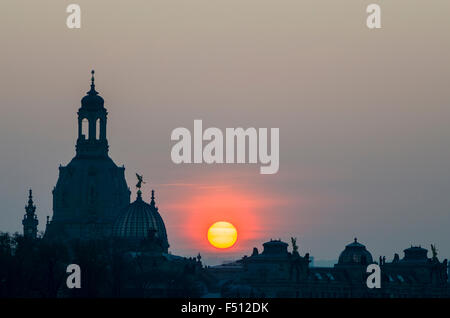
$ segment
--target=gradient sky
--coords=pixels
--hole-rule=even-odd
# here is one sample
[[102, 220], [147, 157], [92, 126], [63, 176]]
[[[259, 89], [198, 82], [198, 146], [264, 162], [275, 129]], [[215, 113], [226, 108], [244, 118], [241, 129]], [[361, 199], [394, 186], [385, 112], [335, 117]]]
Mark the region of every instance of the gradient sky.
[[[111, 158], [119, 165], [125, 164], [127, 180], [135, 197], [134, 172], [142, 173], [148, 181], [143, 191], [148, 201], [152, 187], [156, 189], [157, 203], [165, 221], [172, 253], [194, 257], [200, 251], [211, 263], [242, 256], [269, 239], [297, 236], [301, 254], [308, 252], [317, 259], [336, 259], [343, 248], [356, 236], [377, 257], [384, 254], [388, 259], [413, 244], [429, 247], [430, 243], [436, 244], [441, 257], [450, 257], [450, 88], [450, 39], [449, 0], [413, 1], [258, 0], [60, 1], [37, 1], [3, 0], [0, 8], [0, 231], [20, 231], [29, 186], [34, 191], [40, 230], [44, 230], [45, 216], [51, 214], [51, 191], [57, 180], [59, 164], [67, 164], [73, 156], [77, 130], [76, 112], [89, 86], [90, 70], [96, 69], [96, 88], [104, 98], [108, 113], [108, 136]], [[193, 119], [203, 119], [203, 127], [280, 127], [280, 169], [277, 175], [259, 175], [259, 165], [174, 165], [170, 158], [170, 132], [177, 127], [193, 128]], [[220, 220], [234, 222], [238, 229], [238, 243], [232, 248], [222, 253], [206, 243], [207, 224]], [[368, 30], [365, 25], [367, 5], [372, 2], [381, 4], [383, 30]], [[82, 10], [82, 29], [70, 30], [65, 26], [67, 4], [78, 3]]]

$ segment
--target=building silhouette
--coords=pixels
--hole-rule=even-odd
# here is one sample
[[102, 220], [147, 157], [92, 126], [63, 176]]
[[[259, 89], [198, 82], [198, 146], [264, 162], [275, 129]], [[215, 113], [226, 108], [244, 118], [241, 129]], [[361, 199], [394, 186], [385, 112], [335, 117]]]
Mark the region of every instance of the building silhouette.
[[[447, 260], [439, 261], [436, 254], [429, 258], [427, 249], [417, 246], [413, 246], [404, 250], [404, 256], [401, 260], [397, 253], [391, 262], [386, 262], [386, 257], [380, 257], [379, 262], [374, 262], [371, 253], [355, 238], [354, 242], [348, 244], [340, 254], [338, 262], [334, 267], [311, 267], [309, 253], [302, 256], [298, 253], [298, 248], [294, 243], [292, 252], [288, 252], [288, 244], [279, 240], [272, 240], [263, 244], [264, 249], [260, 254], [255, 247], [251, 256], [246, 256], [235, 262], [208, 268], [209, 273], [215, 277], [220, 283], [220, 297], [272, 297], [305, 298], [430, 298], [450, 297], [450, 286], [448, 282]], [[366, 267], [371, 264], [379, 264], [381, 271], [381, 288], [368, 289], [366, 281], [369, 275]]]
[[[202, 267], [201, 256], [187, 258], [170, 254], [168, 236], [164, 222], [156, 205], [154, 190], [148, 204], [143, 198], [141, 190], [142, 176], [137, 175], [139, 182], [136, 200], [130, 204], [131, 191], [125, 179], [125, 168], [117, 166], [110, 157], [107, 136], [107, 113], [103, 99], [95, 89], [94, 70], [92, 73], [90, 89], [81, 101], [81, 106], [77, 112], [78, 134], [75, 157], [65, 166], [59, 166], [59, 176], [53, 191], [53, 215], [50, 221], [48, 216], [43, 241], [52, 242], [87, 242], [88, 247], [81, 251], [77, 244], [68, 255], [89, 255], [89, 242], [101, 241], [114, 242], [113, 248], [97, 249], [108, 253], [113, 264], [108, 264], [111, 273], [110, 279], [119, 281], [115, 296], [158, 297], [179, 297], [207, 295], [226, 297], [304, 297], [308, 298], [325, 297], [329, 298], [360, 297], [450, 297], [447, 269], [447, 260], [438, 260], [436, 247], [432, 246], [432, 257], [428, 257], [428, 251], [420, 246], [412, 246], [404, 250], [404, 257], [395, 254], [391, 262], [386, 262], [386, 257], [380, 257], [377, 263], [381, 269], [382, 289], [368, 289], [366, 282], [368, 275], [366, 266], [376, 263], [370, 252], [356, 238], [340, 253], [338, 261], [333, 267], [311, 267], [312, 257], [307, 253], [301, 256], [294, 237], [291, 242], [292, 248], [289, 252], [289, 244], [279, 240], [265, 241], [261, 254], [255, 246], [252, 253], [234, 262], [212, 267]], [[38, 220], [31, 190], [29, 190], [28, 204], [25, 208], [26, 213], [22, 222], [24, 236], [36, 241]], [[58, 289], [57, 294], [70, 297], [70, 291]], [[95, 267], [95, 263], [89, 265], [90, 257], [77, 257], [88, 262], [86, 266]], [[108, 295], [109, 288], [104, 288], [99, 295]], [[93, 275], [91, 286], [97, 283]]]
[[[82, 276], [86, 281], [82, 284], [90, 286], [86, 291], [75, 292], [66, 289], [62, 283], [57, 292], [61, 297], [121, 296], [126, 297], [174, 297], [199, 296], [203, 288], [200, 279], [193, 279], [202, 269], [200, 258], [188, 258], [170, 254], [168, 250], [169, 244], [165, 225], [157, 207], [154, 189], [148, 204], [144, 199], [141, 192], [142, 176], [137, 175], [139, 180], [136, 200], [130, 203], [131, 192], [125, 179], [125, 168], [117, 166], [109, 156], [109, 149], [107, 135], [107, 111], [104, 105], [104, 100], [95, 89], [94, 71], [92, 71], [90, 90], [81, 100], [81, 106], [77, 111], [78, 133], [74, 158], [65, 166], [59, 166], [59, 176], [53, 191], [53, 215], [51, 219], [47, 217], [46, 229], [42, 240], [37, 235], [37, 224], [36, 207], [33, 203], [31, 189], [23, 222], [24, 236], [37, 242], [37, 246], [44, 249], [49, 245], [62, 243], [67, 249], [69, 258], [63, 261], [78, 263], [88, 272], [95, 270], [95, 263], [89, 262], [92, 258], [104, 259], [109, 258], [112, 263], [106, 264], [105, 270], [110, 276], [106, 281], [119, 281], [117, 289], [113, 294], [100, 278]], [[102, 255], [90, 254], [93, 249]], [[45, 284], [34, 287], [46, 289]]]
[[81, 106], [78, 111], [78, 137], [76, 143], [76, 155], [67, 166], [59, 166], [59, 178], [53, 190], [53, 216], [46, 229], [45, 236], [49, 238], [59, 238], [65, 240], [78, 238], [83, 239], [105, 237], [111, 236], [113, 225], [122, 210], [130, 204], [130, 190], [125, 179], [125, 168], [117, 166], [109, 156], [108, 152], [109, 148], [107, 137], [107, 111], [104, 105], [104, 100], [95, 89], [94, 71], [92, 71], [91, 88], [81, 100]]

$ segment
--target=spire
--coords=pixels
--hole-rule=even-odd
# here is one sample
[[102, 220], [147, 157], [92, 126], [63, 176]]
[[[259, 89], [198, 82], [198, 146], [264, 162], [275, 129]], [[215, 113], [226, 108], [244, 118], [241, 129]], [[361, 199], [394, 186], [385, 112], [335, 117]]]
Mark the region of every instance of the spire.
[[98, 93], [95, 89], [95, 80], [94, 73], [95, 75], [95, 70], [92, 70], [91, 73], [91, 88], [89, 92], [87, 92], [87, 94], [92, 96], [93, 95], [98, 95]]
[[33, 204], [32, 189], [29, 189], [29, 198], [28, 203], [29, 207], [31, 205], [33, 205]]
[[34, 211], [35, 213], [36, 207], [34, 205], [32, 193], [32, 191], [33, 190], [29, 189], [28, 204], [25, 208], [27, 216], [34, 216]]
[[156, 191], [152, 190], [152, 193], [150, 205], [153, 207], [155, 207], [155, 198], [154, 194], [155, 192]]

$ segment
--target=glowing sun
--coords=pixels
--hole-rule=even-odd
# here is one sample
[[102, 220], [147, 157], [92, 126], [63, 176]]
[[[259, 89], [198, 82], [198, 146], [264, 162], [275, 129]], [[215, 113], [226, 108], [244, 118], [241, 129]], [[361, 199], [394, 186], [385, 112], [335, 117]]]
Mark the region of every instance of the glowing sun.
[[211, 225], [208, 231], [208, 240], [210, 244], [217, 248], [228, 248], [232, 246], [236, 242], [237, 238], [237, 231], [235, 227], [231, 223], [223, 221], [219, 221]]

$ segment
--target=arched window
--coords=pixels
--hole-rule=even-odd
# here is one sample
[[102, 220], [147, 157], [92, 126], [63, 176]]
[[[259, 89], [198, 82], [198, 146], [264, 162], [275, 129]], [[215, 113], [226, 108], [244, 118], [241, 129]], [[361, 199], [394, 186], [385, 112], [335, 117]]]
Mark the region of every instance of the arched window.
[[88, 135], [89, 127], [89, 122], [87, 118], [84, 118], [82, 121], [82, 125], [81, 132], [83, 139], [87, 139]]
[[99, 117], [96, 121], [96, 126], [95, 124], [96, 130], [96, 140], [100, 140], [100, 119]]

